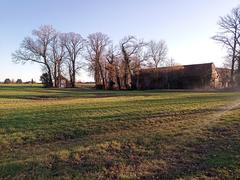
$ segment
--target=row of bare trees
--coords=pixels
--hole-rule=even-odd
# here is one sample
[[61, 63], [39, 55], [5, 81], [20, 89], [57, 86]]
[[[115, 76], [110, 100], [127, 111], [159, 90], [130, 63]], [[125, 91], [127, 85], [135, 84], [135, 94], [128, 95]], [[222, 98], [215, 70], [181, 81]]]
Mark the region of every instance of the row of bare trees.
[[118, 44], [119, 45], [114, 45], [107, 35], [100, 33], [95, 33], [88, 36], [86, 41], [87, 43], [86, 47], [87, 49], [86, 58], [89, 70], [94, 75], [95, 83], [98, 88], [109, 89], [132, 89], [136, 88], [133, 80], [134, 76], [138, 74], [141, 68], [145, 66], [156, 68], [160, 66], [168, 64], [167, 53], [168, 50], [165, 41], [161, 41], [157, 42], [153, 41], [149, 42], [145, 42], [136, 38], [135, 36], [127, 36], [122, 39]]
[[94, 77], [97, 88], [110, 89], [114, 88], [119, 89], [134, 89], [133, 76], [139, 73], [140, 69], [144, 66], [155, 68], [169, 64], [173, 64], [173, 59], [167, 59], [168, 48], [164, 40], [156, 42], [156, 41], [145, 42], [136, 38], [135, 36], [126, 36], [116, 45], [114, 45], [108, 36], [102, 33], [96, 33], [90, 34], [85, 40], [79, 33], [58, 33], [52, 26], [46, 25], [32, 32], [32, 36], [25, 38], [19, 48], [12, 56], [15, 62], [20, 62], [24, 63], [29, 62], [40, 63], [45, 74], [44, 80], [47, 80], [48, 87], [60, 87], [60, 79], [64, 76], [68, 78], [69, 80], [70, 87], [75, 87], [76, 83], [76, 78], [82, 68], [88, 70]]
[[220, 17], [220, 19], [218, 23], [220, 30], [221, 31], [214, 36], [212, 38], [216, 41], [222, 44], [227, 50], [227, 55], [225, 65], [226, 67], [231, 69], [231, 82], [232, 86], [236, 85], [240, 85], [240, 34], [240, 7], [239, 7], [232, 9], [231, 13], [223, 17]]
[[20, 62], [24, 63], [28, 62], [32, 62], [41, 64], [44, 72], [46, 72], [48, 81], [47, 83], [49, 87], [59, 87], [59, 79], [62, 75], [67, 73], [69, 78], [71, 87], [75, 87], [76, 75], [79, 71], [81, 67], [81, 57], [84, 47], [85, 41], [80, 34], [74, 33], [59, 33], [54, 29], [50, 26], [42, 26], [37, 30], [32, 31], [32, 37], [26, 37], [23, 41], [19, 49], [12, 55], [15, 62]]

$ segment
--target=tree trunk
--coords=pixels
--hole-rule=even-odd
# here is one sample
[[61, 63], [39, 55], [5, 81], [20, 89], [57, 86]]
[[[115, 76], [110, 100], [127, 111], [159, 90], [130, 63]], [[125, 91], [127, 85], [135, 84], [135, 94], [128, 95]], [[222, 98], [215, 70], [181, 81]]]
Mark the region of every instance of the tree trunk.
[[128, 89], [128, 80], [127, 82], [128, 78], [128, 74], [127, 65], [125, 61], [124, 70], [124, 85], [125, 89]]
[[127, 70], [128, 72], [127, 81], [131, 80], [130, 81], [130, 83], [127, 83], [128, 88], [126, 89], [132, 89], [133, 76], [131, 70], [130, 64], [128, 60], [127, 66]]
[[120, 89], [121, 91], [121, 84], [118, 70], [116, 64], [115, 67], [115, 71], [116, 79], [119, 91]]
[[231, 78], [230, 82], [231, 86], [234, 86], [234, 74], [235, 60], [235, 51], [233, 54], [232, 60], [231, 73]]
[[72, 86], [72, 74], [71, 65], [69, 63], [68, 68], [70, 81], [70, 85]]
[[46, 65], [48, 71], [49, 79], [48, 85], [51, 89], [53, 86], [53, 84], [52, 76], [51, 72], [52, 74], [50, 66], [47, 64]]
[[106, 86], [105, 79], [102, 67], [99, 61], [98, 62], [99, 68], [102, 81], [103, 85], [103, 89], [106, 89]]
[[54, 87], [58, 87], [57, 82], [57, 64], [55, 60], [54, 65]]
[[55, 80], [58, 80], [58, 85], [57, 83], [58, 88], [61, 88], [61, 66], [60, 68], [61, 64], [61, 60], [59, 60], [57, 64], [57, 72], [58, 70], [57, 75], [58, 78]]
[[76, 69], [75, 64], [75, 59], [73, 62], [72, 72], [73, 70], [72, 75], [72, 80], [71, 84], [72, 88], [75, 88], [76, 78], [76, 71], [75, 67]]
[[130, 89], [129, 82], [128, 84], [129, 77], [130, 75], [130, 78], [132, 81], [131, 77], [132, 79], [131, 75], [130, 64], [129, 57], [127, 53], [124, 48], [125, 47], [122, 47], [122, 51], [124, 58], [124, 85], [126, 89]]
[[233, 88], [234, 85], [234, 70], [235, 64], [236, 54], [237, 40], [237, 29], [235, 29], [234, 40], [233, 50], [232, 59], [231, 75], [231, 79], [230, 83]]
[[100, 84], [100, 79], [99, 72], [98, 68], [99, 68], [97, 64], [98, 63], [95, 63], [94, 72], [94, 77], [96, 85], [97, 86], [101, 85]]

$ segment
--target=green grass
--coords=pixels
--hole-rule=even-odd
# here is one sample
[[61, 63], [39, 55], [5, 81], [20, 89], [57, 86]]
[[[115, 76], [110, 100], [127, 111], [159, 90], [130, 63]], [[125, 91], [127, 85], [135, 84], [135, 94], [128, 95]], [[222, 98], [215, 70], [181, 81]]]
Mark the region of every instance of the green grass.
[[223, 179], [240, 178], [240, 92], [188, 92], [140, 91], [99, 91], [87, 89], [44, 89], [39, 86], [24, 86], [0, 85], [0, 178], [35, 179], [60, 179], [84, 178], [91, 179], [130, 179], [141, 178], [145, 179], [157, 177], [161, 179], [199, 178], [218, 178]]

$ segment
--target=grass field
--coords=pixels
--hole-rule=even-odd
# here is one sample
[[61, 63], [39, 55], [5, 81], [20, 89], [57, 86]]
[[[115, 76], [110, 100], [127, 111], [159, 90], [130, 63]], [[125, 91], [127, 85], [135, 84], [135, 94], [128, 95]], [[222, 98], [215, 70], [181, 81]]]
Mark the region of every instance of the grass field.
[[44, 89], [38, 86], [6, 86], [0, 85], [0, 179], [47, 179], [51, 178], [60, 179], [137, 179], [157, 179], [204, 178], [234, 179], [240, 178], [240, 93], [236, 92], [172, 92], [150, 91], [101, 91], [72, 89]]

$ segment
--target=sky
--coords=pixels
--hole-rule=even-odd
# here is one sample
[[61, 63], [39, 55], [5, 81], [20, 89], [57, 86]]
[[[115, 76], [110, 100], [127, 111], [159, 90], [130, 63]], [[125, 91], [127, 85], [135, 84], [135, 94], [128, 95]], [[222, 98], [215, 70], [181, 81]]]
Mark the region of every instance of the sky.
[[[75, 32], [79, 33], [84, 37], [91, 33], [98, 32], [108, 34], [115, 44], [126, 35], [134, 35], [147, 41], [152, 40], [165, 40], [169, 48], [168, 57], [175, 59], [176, 62], [182, 64], [191, 64], [212, 62], [221, 67], [226, 53], [223, 47], [212, 40], [211, 37], [219, 31], [217, 24], [220, 16], [224, 16], [230, 12], [232, 8], [240, 5], [240, 0], [0, 0], [0, 81], [4, 81], [5, 78], [16, 79], [20, 78], [26, 81], [33, 79], [38, 82], [41, 74], [41, 67], [37, 64], [16, 64], [12, 62], [11, 54], [18, 49], [20, 44], [25, 37], [31, 35], [32, 30], [37, 28], [42, 25], [51, 25], [60, 32]], [[91, 81], [92, 79], [87, 72], [82, 71], [78, 77], [78, 80], [85, 81]]]

